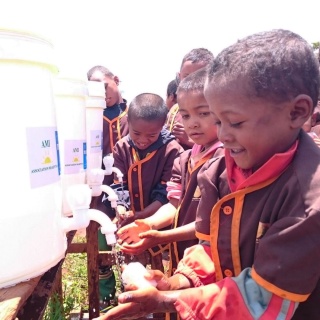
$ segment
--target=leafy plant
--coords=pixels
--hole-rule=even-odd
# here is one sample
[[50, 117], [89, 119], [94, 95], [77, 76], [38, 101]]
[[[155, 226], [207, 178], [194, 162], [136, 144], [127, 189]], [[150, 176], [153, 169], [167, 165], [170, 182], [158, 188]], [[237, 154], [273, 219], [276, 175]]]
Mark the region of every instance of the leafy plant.
[[[87, 258], [86, 253], [79, 253], [75, 254], [67, 254], [62, 267], [62, 300], [57, 294], [53, 294], [50, 299], [44, 316], [44, 320], [64, 320], [69, 319], [70, 314], [73, 310], [88, 309], [88, 289], [87, 266]], [[86, 241], [85, 236], [76, 235], [73, 241], [78, 243]]]
[[53, 294], [50, 299], [44, 316], [44, 320], [66, 320], [67, 318], [65, 316], [62, 301], [61, 303], [60, 298], [57, 294]]

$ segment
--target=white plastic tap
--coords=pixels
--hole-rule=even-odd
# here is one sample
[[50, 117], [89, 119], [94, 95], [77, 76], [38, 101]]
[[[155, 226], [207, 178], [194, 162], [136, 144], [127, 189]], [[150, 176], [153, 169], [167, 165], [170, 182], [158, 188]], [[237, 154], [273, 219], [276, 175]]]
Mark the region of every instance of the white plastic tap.
[[108, 198], [107, 196], [108, 201], [110, 201], [112, 209], [117, 207], [117, 203], [118, 197], [114, 190], [110, 186], [104, 185], [102, 185], [101, 188], [101, 190], [107, 194], [108, 194]]
[[[100, 211], [95, 209], [89, 209], [90, 204], [91, 200], [91, 190], [87, 184], [80, 184], [78, 185], [74, 185], [69, 187], [67, 191], [67, 200], [71, 209], [73, 214], [72, 218], [62, 217], [62, 227], [64, 232], [66, 233], [72, 230], [76, 230], [86, 228], [89, 224], [91, 220], [98, 222], [101, 226], [101, 231], [106, 237], [107, 243], [111, 245], [116, 243], [116, 239], [115, 232], [117, 229], [116, 225], [113, 223], [107, 215]], [[108, 187], [112, 190], [112, 193], [109, 189], [112, 199], [118, 198], [112, 188]]]
[[122, 183], [123, 181], [123, 173], [117, 168], [113, 166], [114, 164], [114, 159], [111, 153], [110, 155], [108, 155], [103, 158], [103, 162], [105, 167], [105, 175], [110, 175], [113, 173], [115, 173], [119, 182]]
[[105, 172], [104, 170], [99, 168], [95, 168], [95, 169], [88, 170], [87, 175], [87, 182], [88, 186], [92, 189], [92, 196], [100, 196], [102, 192], [101, 186], [102, 186], [105, 174]]
[[[123, 179], [123, 175], [121, 171], [117, 168], [113, 167], [114, 161], [114, 159], [112, 155], [108, 155], [103, 158], [103, 162], [105, 167], [105, 170], [99, 168], [95, 168], [87, 171], [87, 183], [92, 190], [92, 196], [100, 196], [102, 192], [103, 191], [107, 193], [109, 195], [108, 200], [112, 202], [113, 200], [114, 202], [114, 196], [108, 186], [103, 186], [103, 182], [105, 174], [106, 175], [110, 175], [113, 173], [115, 173], [120, 183], [122, 183]], [[103, 190], [106, 189], [107, 191]]]
[[113, 223], [108, 216], [101, 211], [94, 209], [90, 209], [89, 212], [89, 219], [98, 222], [101, 226], [101, 233], [105, 235], [106, 239], [108, 245], [116, 244], [117, 240], [116, 239], [115, 233], [117, 229], [117, 225]]
[[105, 169], [105, 175], [110, 175], [114, 172], [112, 170], [114, 163], [114, 159], [112, 155], [113, 154], [110, 154], [108, 155], [103, 158], [103, 162]]

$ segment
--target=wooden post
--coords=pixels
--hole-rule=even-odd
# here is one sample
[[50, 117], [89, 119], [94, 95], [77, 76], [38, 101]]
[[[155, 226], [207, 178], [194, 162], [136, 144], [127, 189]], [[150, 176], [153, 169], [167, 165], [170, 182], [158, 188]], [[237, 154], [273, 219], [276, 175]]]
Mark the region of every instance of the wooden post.
[[89, 317], [90, 319], [94, 318], [99, 317], [100, 312], [99, 307], [100, 309], [99, 296], [99, 280], [98, 257], [99, 252], [98, 247], [98, 231], [99, 225], [96, 221], [91, 221], [86, 231], [87, 245], [87, 253], [88, 285], [89, 307]]

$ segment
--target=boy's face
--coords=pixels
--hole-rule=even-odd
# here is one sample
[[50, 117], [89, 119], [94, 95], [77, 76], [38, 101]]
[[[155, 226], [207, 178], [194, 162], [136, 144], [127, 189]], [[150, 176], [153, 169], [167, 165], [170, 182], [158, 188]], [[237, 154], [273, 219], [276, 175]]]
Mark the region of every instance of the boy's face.
[[296, 138], [298, 130], [291, 128], [291, 106], [290, 102], [276, 105], [270, 101], [263, 99], [248, 97], [247, 91], [239, 85], [218, 86], [217, 84], [207, 83], [205, 89], [205, 96], [216, 120], [218, 131], [218, 138], [224, 145], [225, 149], [229, 151], [235, 162], [241, 169], [251, 169], [256, 170], [261, 166], [276, 153], [284, 152], [290, 147]]
[[179, 93], [178, 98], [179, 112], [181, 115], [184, 128], [187, 134], [195, 143], [203, 146], [207, 148], [217, 141], [217, 127], [213, 124], [215, 123], [215, 119], [209, 109], [208, 103], [206, 101], [202, 92], [194, 91], [186, 92]]
[[113, 106], [114, 105], [120, 102], [120, 94], [118, 86], [119, 82], [119, 81], [118, 77], [114, 76], [115, 77], [108, 77], [103, 74], [99, 71], [95, 71], [89, 80], [103, 82], [105, 85], [105, 99], [107, 107]]
[[166, 97], [166, 101], [165, 102], [169, 110], [173, 107], [172, 106], [176, 104], [177, 103], [174, 94], [171, 94]]
[[129, 130], [129, 134], [133, 142], [139, 150], [143, 150], [147, 149], [150, 145], [156, 142], [163, 127], [163, 122], [156, 120], [152, 121], [148, 121], [140, 119], [135, 119], [128, 121]]
[[206, 66], [207, 64], [207, 62], [199, 62], [193, 63], [190, 61], [185, 61], [182, 66], [181, 65], [180, 71], [177, 75], [180, 81], [187, 77], [188, 75]]

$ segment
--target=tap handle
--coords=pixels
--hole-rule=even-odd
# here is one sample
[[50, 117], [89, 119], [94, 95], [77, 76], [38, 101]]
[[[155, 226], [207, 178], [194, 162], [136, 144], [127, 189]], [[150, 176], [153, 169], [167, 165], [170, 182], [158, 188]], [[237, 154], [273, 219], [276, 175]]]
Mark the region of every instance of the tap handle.
[[113, 171], [112, 172], [112, 168], [114, 164], [114, 159], [112, 155], [113, 154], [110, 154], [108, 155], [103, 158], [103, 162], [105, 169], [105, 175], [111, 175]]
[[72, 210], [73, 211], [79, 209], [85, 209], [89, 208], [91, 200], [91, 190], [88, 185], [84, 184], [76, 184], [68, 187], [66, 194], [67, 200], [69, 205]]

